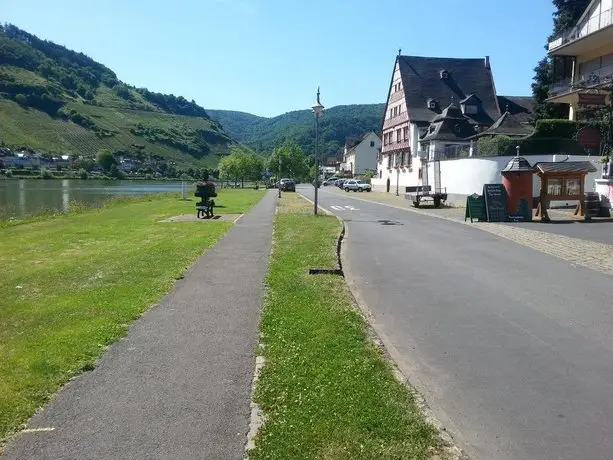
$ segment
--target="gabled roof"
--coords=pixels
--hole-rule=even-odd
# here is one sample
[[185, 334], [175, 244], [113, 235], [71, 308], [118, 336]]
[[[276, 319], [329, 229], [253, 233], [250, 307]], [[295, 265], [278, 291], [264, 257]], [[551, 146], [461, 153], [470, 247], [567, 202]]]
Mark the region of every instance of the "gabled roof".
[[491, 135], [503, 135], [513, 137], [521, 137], [528, 136], [534, 133], [534, 128], [529, 125], [522, 124], [517, 118], [508, 111], [506, 111], [492, 126], [485, 131], [474, 137], [481, 137]]
[[498, 101], [501, 111], [508, 111], [517, 118], [516, 119], [522, 123], [527, 123], [532, 124], [534, 101], [532, 97], [524, 96], [497, 96]]
[[[432, 120], [435, 114], [440, 113], [440, 107], [445, 107], [454, 102], [462, 101], [471, 95], [477, 96], [481, 102], [479, 113], [468, 116], [477, 123], [483, 125], [491, 125], [500, 115], [500, 111], [496, 97], [492, 73], [487, 59], [439, 58], [411, 56], [397, 56], [398, 62], [405, 94], [406, 104], [409, 117], [412, 122], [422, 122]], [[427, 102], [430, 98], [436, 100], [438, 109], [430, 111]], [[449, 78], [441, 79], [441, 70], [446, 70]]]
[[443, 110], [443, 112], [434, 119], [427, 132], [419, 141], [440, 141], [444, 140], [451, 141], [462, 141], [474, 135], [476, 126], [470, 119], [463, 115], [460, 109], [456, 105], [452, 104]]
[[541, 173], [545, 173], [549, 172], [554, 173], [586, 173], [595, 172], [596, 168], [588, 161], [562, 161], [558, 162], [539, 162], [534, 165], [535, 169]]

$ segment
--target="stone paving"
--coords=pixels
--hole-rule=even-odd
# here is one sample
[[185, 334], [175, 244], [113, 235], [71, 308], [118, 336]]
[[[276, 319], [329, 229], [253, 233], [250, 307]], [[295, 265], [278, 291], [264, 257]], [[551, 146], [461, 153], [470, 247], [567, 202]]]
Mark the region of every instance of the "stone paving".
[[[428, 216], [440, 218], [468, 225], [541, 252], [581, 266], [613, 276], [613, 245], [605, 244], [578, 238], [573, 238], [548, 232], [528, 229], [513, 225], [484, 222], [464, 222], [465, 208], [456, 208], [448, 207], [436, 209], [432, 208], [415, 208], [402, 195], [397, 197], [394, 193], [372, 192], [359, 194], [356, 198], [387, 204], [406, 209], [412, 212]], [[569, 210], [552, 210], [550, 214], [553, 218], [555, 214], [558, 218], [570, 216]], [[348, 193], [334, 187], [327, 187], [325, 190], [335, 193], [344, 194]], [[351, 193], [352, 197], [357, 194]]]

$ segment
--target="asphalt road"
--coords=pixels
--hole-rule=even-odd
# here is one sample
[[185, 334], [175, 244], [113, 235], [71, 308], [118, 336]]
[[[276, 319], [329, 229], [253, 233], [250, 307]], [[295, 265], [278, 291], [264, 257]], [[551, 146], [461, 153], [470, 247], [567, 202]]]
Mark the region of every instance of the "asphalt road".
[[[375, 324], [393, 355], [443, 423], [472, 458], [485, 460], [562, 459], [575, 460], [612, 459], [613, 452], [613, 278], [541, 253], [471, 227], [357, 199], [362, 195], [354, 192], [341, 197], [321, 189], [320, 204], [347, 221], [347, 232], [344, 250], [344, 267], [355, 294], [374, 316]], [[297, 191], [312, 199], [314, 188], [302, 185]]]
[[173, 291], [132, 325], [127, 336], [110, 347], [93, 371], [84, 374], [68, 384], [29, 423], [30, 432], [22, 433], [8, 445], [2, 460], [167, 459], [243, 459], [250, 415], [250, 397], [258, 335], [258, 321], [271, 244], [272, 220], [276, 204], [276, 194], [271, 190], [251, 211], [241, 218], [227, 234], [203, 255], [176, 285]]

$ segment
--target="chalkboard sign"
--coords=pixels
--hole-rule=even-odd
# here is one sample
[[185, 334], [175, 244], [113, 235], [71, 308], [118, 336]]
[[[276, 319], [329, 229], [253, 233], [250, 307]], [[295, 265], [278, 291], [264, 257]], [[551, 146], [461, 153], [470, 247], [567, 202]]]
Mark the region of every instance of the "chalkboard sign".
[[483, 190], [483, 194], [485, 198], [485, 205], [488, 222], [504, 222], [506, 219], [506, 193], [502, 184], [485, 184]]
[[466, 205], [465, 222], [467, 218], [471, 218], [471, 224], [475, 218], [480, 221], [484, 221], [487, 219], [485, 207], [485, 201], [484, 196], [476, 194], [467, 197]]

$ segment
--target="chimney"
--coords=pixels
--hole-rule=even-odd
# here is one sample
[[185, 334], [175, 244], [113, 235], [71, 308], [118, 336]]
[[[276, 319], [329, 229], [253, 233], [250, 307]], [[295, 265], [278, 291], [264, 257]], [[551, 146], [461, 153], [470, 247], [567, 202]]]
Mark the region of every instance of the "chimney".
[[490, 69], [490, 56], [485, 56], [485, 61], [484, 59], [485, 67], [486, 69]]

